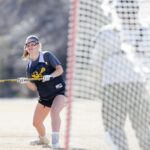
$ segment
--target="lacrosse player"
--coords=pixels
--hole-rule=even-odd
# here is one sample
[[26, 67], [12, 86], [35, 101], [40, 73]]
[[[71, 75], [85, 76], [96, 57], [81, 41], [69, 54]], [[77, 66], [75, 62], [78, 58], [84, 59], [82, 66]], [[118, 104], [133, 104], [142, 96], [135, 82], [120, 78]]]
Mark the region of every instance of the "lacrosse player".
[[[48, 144], [49, 142], [48, 138], [46, 137], [46, 133], [45, 128], [43, 123], [47, 116], [50, 114], [51, 118], [52, 134], [51, 142], [52, 146], [52, 148], [59, 148], [59, 134], [61, 123], [60, 113], [64, 107], [65, 101], [65, 85], [64, 81], [62, 77], [63, 71], [63, 69], [59, 60], [50, 52], [45, 51], [41, 51], [41, 44], [38, 37], [34, 35], [29, 35], [26, 39], [24, 47], [23, 59], [24, 59], [28, 60], [28, 64], [26, 70], [28, 78], [25, 78], [27, 77], [24, 77], [18, 78], [18, 82], [22, 84], [25, 84], [29, 89], [33, 91], [37, 91], [39, 95], [39, 99], [37, 105], [35, 109], [33, 120], [33, 125], [36, 129], [38, 133], [39, 140], [34, 142], [33, 144]], [[28, 79], [29, 78], [33, 78], [36, 80], [29, 82]], [[37, 79], [42, 79], [43, 80], [39, 80]]]

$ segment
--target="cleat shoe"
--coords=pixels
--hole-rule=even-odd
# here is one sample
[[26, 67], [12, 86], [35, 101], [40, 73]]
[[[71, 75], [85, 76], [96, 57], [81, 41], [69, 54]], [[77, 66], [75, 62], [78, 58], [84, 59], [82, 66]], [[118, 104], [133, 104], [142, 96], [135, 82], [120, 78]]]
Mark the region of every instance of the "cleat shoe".
[[45, 145], [48, 145], [49, 143], [49, 141], [47, 137], [39, 137], [41, 143]]
[[32, 141], [31, 140], [30, 145], [34, 145], [32, 146], [37, 145], [44, 145], [39, 141], [41, 140], [34, 140], [36, 141]]
[[39, 137], [39, 140], [31, 141], [30, 144], [33, 145], [48, 145], [49, 143], [49, 142], [48, 138], [44, 137]]

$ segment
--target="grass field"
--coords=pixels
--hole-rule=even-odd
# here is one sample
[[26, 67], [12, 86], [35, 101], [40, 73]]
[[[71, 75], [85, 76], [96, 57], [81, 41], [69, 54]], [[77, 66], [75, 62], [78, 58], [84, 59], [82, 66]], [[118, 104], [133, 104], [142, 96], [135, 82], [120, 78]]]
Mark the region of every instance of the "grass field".
[[[32, 118], [36, 104], [36, 100], [26, 99], [1, 99], [0, 102], [0, 150], [39, 150], [43, 149], [44, 150], [51, 149], [50, 147], [40, 146], [35, 146], [29, 145], [31, 141], [36, 139], [37, 135], [36, 131], [32, 125]], [[101, 117], [101, 103], [96, 101], [88, 101], [78, 100], [73, 102], [72, 116], [71, 141], [70, 146], [71, 144], [71, 150], [111, 150], [111, 146], [106, 142], [105, 137], [103, 125]], [[137, 141], [135, 137], [135, 134], [131, 127], [130, 121], [127, 118], [127, 121], [125, 129], [127, 133], [129, 144], [131, 150], [140, 150], [138, 146]], [[65, 107], [61, 115], [62, 117], [62, 125], [60, 134], [61, 138], [61, 145], [63, 150], [65, 138], [66, 111]], [[46, 128], [48, 137], [50, 138], [51, 131], [50, 118], [49, 116], [45, 121]]]

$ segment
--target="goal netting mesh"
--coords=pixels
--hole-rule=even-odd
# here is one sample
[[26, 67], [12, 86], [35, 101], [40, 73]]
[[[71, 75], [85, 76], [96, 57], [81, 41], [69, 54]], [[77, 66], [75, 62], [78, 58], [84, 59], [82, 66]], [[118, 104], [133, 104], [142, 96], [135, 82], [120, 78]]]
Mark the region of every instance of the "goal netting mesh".
[[[149, 91], [150, 65], [150, 13], [149, 9], [150, 5], [150, 0], [72, 0], [70, 14], [68, 53], [67, 83], [68, 105], [68, 124], [67, 129], [68, 133], [67, 137], [70, 142], [74, 142], [77, 146], [79, 142], [83, 148], [93, 150], [105, 149], [106, 150], [150, 150], [150, 95]], [[78, 110], [78, 106], [76, 102], [83, 106], [83, 110]], [[81, 111], [81, 117], [76, 115], [76, 111]], [[80, 127], [79, 120], [83, 122], [84, 127]], [[82, 137], [78, 142], [78, 136]], [[89, 108], [85, 109], [84, 110], [84, 106]], [[84, 113], [88, 115], [83, 116]]]

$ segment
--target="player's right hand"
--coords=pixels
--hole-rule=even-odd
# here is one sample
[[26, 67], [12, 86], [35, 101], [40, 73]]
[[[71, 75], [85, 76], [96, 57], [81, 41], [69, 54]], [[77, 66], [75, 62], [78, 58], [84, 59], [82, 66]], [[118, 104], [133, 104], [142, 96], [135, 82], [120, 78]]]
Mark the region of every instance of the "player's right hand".
[[29, 82], [28, 78], [22, 77], [21, 77], [17, 79], [17, 83], [24, 84], [28, 83]]

